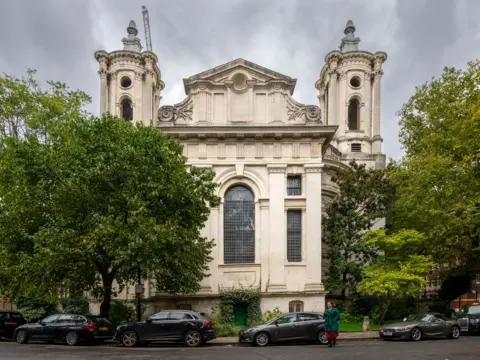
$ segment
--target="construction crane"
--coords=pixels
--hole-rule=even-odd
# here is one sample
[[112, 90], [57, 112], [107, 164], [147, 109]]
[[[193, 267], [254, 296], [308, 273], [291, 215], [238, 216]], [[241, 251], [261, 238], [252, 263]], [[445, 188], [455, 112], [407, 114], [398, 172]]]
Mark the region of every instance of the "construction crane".
[[142, 10], [144, 25], [145, 35], [146, 45], [147, 51], [152, 51], [152, 46], [150, 29], [149, 16], [148, 10], [147, 10], [146, 6], [142, 6]]

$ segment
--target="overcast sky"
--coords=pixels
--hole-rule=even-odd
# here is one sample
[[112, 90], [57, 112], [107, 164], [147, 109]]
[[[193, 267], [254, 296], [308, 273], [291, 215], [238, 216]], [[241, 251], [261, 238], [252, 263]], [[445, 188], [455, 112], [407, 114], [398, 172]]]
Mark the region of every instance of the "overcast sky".
[[2, 36], [0, 48], [0, 71], [19, 76], [24, 75], [26, 67], [35, 68], [41, 80], [58, 80], [85, 91], [94, 98], [89, 110], [95, 113], [99, 110], [99, 81], [97, 77], [97, 64], [93, 56], [95, 50], [104, 49], [110, 51], [122, 48], [121, 40], [131, 19], [136, 21], [142, 42], [145, 47], [141, 5], [147, 5], [150, 15], [153, 50], [159, 57], [159, 64], [166, 87], [162, 94], [162, 104], [172, 104], [184, 99], [182, 79], [240, 57], [292, 77], [298, 79], [294, 98], [304, 103], [317, 104], [317, 91], [314, 86], [327, 53], [338, 48], [347, 20], [352, 19], [356, 27], [356, 35], [361, 38], [360, 49], [371, 51], [385, 51], [389, 57], [385, 64], [382, 88], [382, 135], [384, 139], [384, 150], [389, 157], [400, 158], [402, 153], [398, 140], [398, 121], [395, 114], [413, 93], [416, 86], [441, 73], [443, 65], [464, 67], [468, 61], [480, 57], [480, 0], [169, 0], [144, 0], [140, 2], [132, 0], [0, 0], [0, 32]]

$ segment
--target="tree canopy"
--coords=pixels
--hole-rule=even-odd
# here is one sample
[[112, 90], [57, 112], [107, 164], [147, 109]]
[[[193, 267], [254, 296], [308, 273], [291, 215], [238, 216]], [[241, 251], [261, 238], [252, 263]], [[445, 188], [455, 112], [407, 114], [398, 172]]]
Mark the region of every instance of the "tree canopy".
[[327, 207], [326, 214], [322, 219], [323, 231], [323, 240], [329, 247], [328, 255], [330, 262], [328, 277], [326, 281], [327, 290], [340, 293], [344, 297], [348, 294], [355, 294], [357, 282], [361, 280], [361, 272], [365, 263], [373, 258], [375, 254], [371, 246], [366, 245], [363, 240], [364, 233], [370, 229], [386, 215], [386, 210], [395, 190], [390, 186], [386, 175], [389, 169], [369, 169], [365, 166], [352, 161], [347, 169], [338, 173], [332, 180], [338, 186], [339, 194]]
[[[70, 293], [89, 291], [102, 300], [101, 315], [107, 316], [115, 281], [121, 287], [136, 280], [137, 267], [141, 268], [144, 277], [152, 279], [157, 290], [170, 293], [190, 293], [198, 290], [200, 281], [207, 275], [213, 241], [201, 236], [201, 230], [210, 213], [210, 207], [218, 203], [213, 173], [187, 165], [181, 144], [152, 127], [134, 125], [121, 119], [107, 115], [100, 118], [88, 116], [81, 110], [82, 101], [63, 84], [54, 84], [53, 93], [43, 92], [11, 77], [10, 96], [0, 97], [0, 109], [10, 109], [8, 114], [22, 113], [24, 127], [21, 134], [5, 133], [0, 142], [0, 292], [11, 295], [56, 296], [61, 288]], [[48, 105], [46, 110], [36, 102]], [[0, 114], [5, 124], [5, 112]], [[26, 98], [30, 92], [34, 95], [31, 99]]]
[[403, 229], [414, 229], [427, 235], [429, 252], [437, 264], [462, 268], [453, 270], [462, 277], [467, 276], [471, 278], [480, 271], [480, 95], [480, 64], [478, 60], [468, 64], [466, 69], [445, 68], [441, 76], [418, 87], [415, 93], [399, 112], [401, 129], [400, 140], [405, 150], [405, 155], [390, 174], [390, 180], [396, 185], [396, 199], [389, 215], [391, 232]]

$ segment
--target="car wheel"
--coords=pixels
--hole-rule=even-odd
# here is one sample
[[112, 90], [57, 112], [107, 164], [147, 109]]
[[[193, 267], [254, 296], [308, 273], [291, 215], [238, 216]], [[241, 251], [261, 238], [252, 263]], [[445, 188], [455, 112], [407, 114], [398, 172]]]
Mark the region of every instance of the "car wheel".
[[79, 336], [76, 331], [71, 331], [66, 334], [65, 340], [68, 345], [73, 346], [77, 345], [79, 342]]
[[201, 334], [197, 331], [190, 331], [186, 333], [184, 340], [185, 340], [185, 344], [189, 347], [196, 347], [200, 346], [203, 342], [203, 340]]
[[263, 347], [267, 346], [270, 340], [268, 333], [262, 332], [255, 336], [255, 344], [258, 346]]
[[453, 326], [451, 332], [450, 336], [448, 337], [451, 339], [458, 339], [460, 336], [460, 330], [457, 326]]
[[122, 345], [128, 347], [132, 347], [136, 346], [138, 342], [138, 338], [137, 334], [134, 331], [128, 330], [124, 332], [123, 332], [121, 336], [121, 341]]
[[26, 330], [20, 330], [16, 333], [15, 340], [20, 344], [26, 344], [28, 341], [28, 334]]
[[324, 331], [319, 331], [317, 334], [317, 342], [321, 344], [322, 345], [326, 345], [328, 344], [328, 340]]
[[411, 334], [411, 339], [414, 341], [419, 341], [421, 340], [423, 335], [420, 329], [418, 328], [413, 328]]

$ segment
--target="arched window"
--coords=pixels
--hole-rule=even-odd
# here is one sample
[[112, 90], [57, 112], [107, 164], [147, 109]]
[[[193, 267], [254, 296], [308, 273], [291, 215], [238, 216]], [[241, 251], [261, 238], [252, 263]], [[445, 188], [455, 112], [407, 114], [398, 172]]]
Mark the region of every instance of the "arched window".
[[121, 115], [125, 120], [132, 121], [133, 119], [133, 112], [132, 103], [130, 99], [123, 99], [121, 102]]
[[295, 300], [297, 301], [293, 301], [289, 302], [289, 312], [293, 313], [294, 312], [303, 312], [304, 310], [304, 303], [301, 301]]
[[359, 130], [359, 126], [360, 104], [358, 100], [358, 99], [351, 99], [349, 103], [348, 110], [348, 124], [349, 130]]
[[241, 264], [254, 263], [255, 259], [255, 211], [254, 196], [251, 190], [244, 186], [234, 186], [227, 191], [224, 198], [224, 264]]

